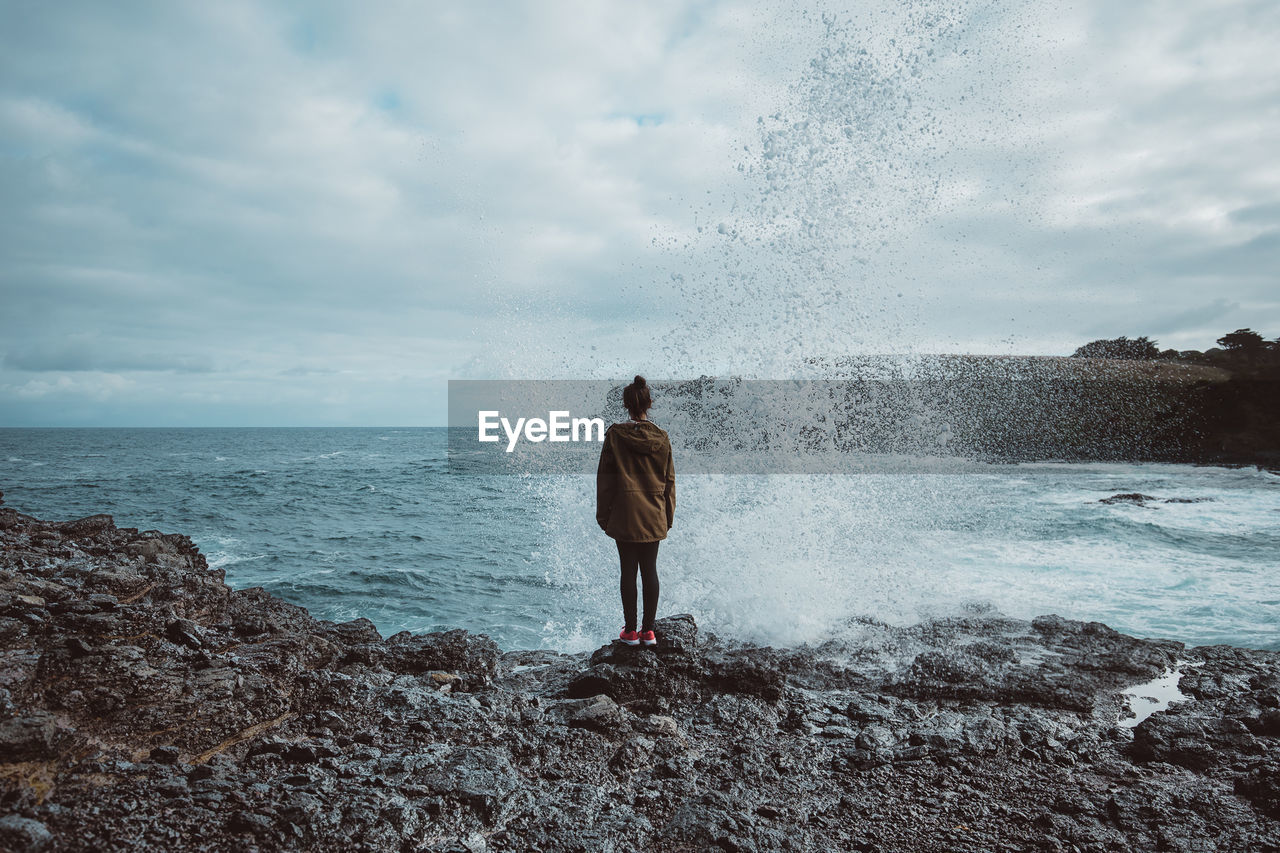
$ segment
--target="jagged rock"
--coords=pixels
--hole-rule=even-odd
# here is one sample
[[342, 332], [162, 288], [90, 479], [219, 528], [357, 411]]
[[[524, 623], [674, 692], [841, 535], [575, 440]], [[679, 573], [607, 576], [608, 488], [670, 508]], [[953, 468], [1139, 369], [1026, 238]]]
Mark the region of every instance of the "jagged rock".
[[774, 702], [782, 695], [785, 677], [767, 656], [773, 650], [712, 648], [699, 644], [696, 625], [689, 614], [658, 619], [654, 629], [659, 641], [656, 647], [632, 646], [617, 642], [602, 646], [591, 655], [589, 668], [572, 679], [566, 689], [566, 696], [581, 697], [603, 693], [620, 702], [657, 699], [686, 701], [718, 693], [734, 693], [760, 696]]
[[687, 849], [741, 851], [756, 849], [740, 835], [740, 822], [733, 815], [735, 810], [732, 803], [724, 795], [717, 792], [707, 792], [697, 799], [682, 803], [658, 834], [665, 841], [688, 845]]
[[0, 848], [15, 853], [36, 853], [50, 848], [54, 837], [42, 822], [11, 814], [0, 818]]
[[1144, 505], [1146, 501], [1156, 500], [1152, 496], [1136, 493], [1119, 493], [1106, 498], [1101, 499], [1097, 502], [1104, 504], [1127, 504]]
[[[370, 621], [324, 622], [260, 589], [230, 590], [186, 536], [117, 528], [106, 515], [55, 525], [0, 507], [0, 800], [2, 849], [113, 850], [677, 850], [1280, 850], [1280, 653], [1131, 638], [1102, 625], [1046, 616], [1027, 622], [988, 613], [897, 627], [867, 623], [855, 648], [835, 639], [819, 649], [757, 648], [701, 633], [690, 614], [659, 619], [656, 648], [608, 643], [588, 654], [499, 650], [489, 638], [460, 630], [383, 638]], [[1119, 725], [1122, 691], [1177, 666], [1184, 700], [1128, 729]]]
[[624, 726], [624, 719], [623, 714], [617, 703], [606, 695], [599, 695], [589, 704], [571, 715], [568, 720], [569, 726], [588, 729], [604, 733], [611, 733], [618, 732]]
[[56, 717], [48, 712], [34, 711], [24, 716], [19, 716], [0, 721], [0, 752], [6, 761], [27, 761], [47, 759], [55, 756], [60, 735]]
[[471, 677], [459, 683], [470, 688], [488, 685], [497, 674], [497, 663], [500, 653], [496, 644], [487, 636], [472, 634], [460, 628], [436, 634], [418, 635], [402, 632], [391, 637], [385, 643], [385, 666], [397, 672], [418, 675], [434, 670], [465, 674]]
[[58, 529], [67, 536], [78, 538], [88, 537], [100, 533], [115, 530], [113, 516], [105, 514], [98, 514], [77, 520], [62, 523], [58, 525]]
[[909, 678], [916, 682], [933, 683], [940, 681], [948, 683], [957, 683], [977, 681], [985, 677], [987, 669], [982, 660], [966, 653], [963, 649], [944, 651], [928, 651], [917, 656], [912, 663]]
[[522, 798], [513, 796], [520, 788], [520, 778], [508, 758], [499, 750], [477, 747], [458, 747], [446, 754], [439, 763], [423, 775], [413, 777], [426, 789], [459, 802], [471, 809], [487, 826], [498, 822], [512, 809], [516, 808]]
[[678, 737], [682, 735], [679, 725], [672, 717], [665, 715], [652, 715], [639, 721], [636, 727], [641, 731], [657, 737]]
[[200, 627], [194, 622], [188, 619], [174, 619], [166, 626], [165, 635], [174, 642], [196, 649], [200, 648], [203, 644]]

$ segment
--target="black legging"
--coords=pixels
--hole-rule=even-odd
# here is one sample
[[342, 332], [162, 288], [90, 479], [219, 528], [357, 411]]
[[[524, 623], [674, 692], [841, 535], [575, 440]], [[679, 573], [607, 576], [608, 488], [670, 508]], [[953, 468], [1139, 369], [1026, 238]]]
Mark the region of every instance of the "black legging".
[[659, 541], [647, 542], [631, 542], [617, 541], [621, 567], [621, 591], [626, 629], [634, 630], [636, 625], [637, 595], [636, 574], [639, 567], [643, 582], [644, 619], [641, 630], [653, 630], [659, 594], [659, 585], [656, 563]]

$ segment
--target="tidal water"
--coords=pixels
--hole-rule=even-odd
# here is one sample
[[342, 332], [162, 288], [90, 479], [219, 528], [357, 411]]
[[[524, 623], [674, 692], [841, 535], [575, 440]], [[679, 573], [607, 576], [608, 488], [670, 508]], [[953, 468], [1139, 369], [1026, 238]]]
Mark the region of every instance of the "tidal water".
[[[932, 616], [989, 609], [1021, 618], [1047, 613], [1100, 621], [1132, 634], [1280, 650], [1280, 478], [1266, 471], [1173, 465], [1034, 463], [847, 475], [679, 476], [676, 524], [660, 551], [661, 615], [692, 612], [702, 627], [725, 636], [774, 645], [822, 642], [868, 619], [905, 624]], [[327, 619], [369, 618], [385, 633], [461, 627], [489, 634], [504, 648], [590, 649], [615, 636], [621, 622], [615, 550], [594, 523], [594, 482], [587, 476], [531, 477], [450, 473], [443, 428], [262, 428], [254, 429], [0, 429], [0, 485], [6, 506], [46, 519], [70, 519], [106, 511], [119, 525], [189, 534], [234, 588], [260, 586]], [[1099, 503], [1101, 498], [1132, 491], [1153, 497], [1142, 505]]]

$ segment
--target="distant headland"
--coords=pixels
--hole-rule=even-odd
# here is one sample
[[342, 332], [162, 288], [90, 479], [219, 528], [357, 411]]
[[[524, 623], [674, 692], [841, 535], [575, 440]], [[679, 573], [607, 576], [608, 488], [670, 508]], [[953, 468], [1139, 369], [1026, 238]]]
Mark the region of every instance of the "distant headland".
[[[946, 453], [1001, 462], [1052, 460], [1087, 461], [1145, 461], [1280, 468], [1280, 339], [1269, 339], [1249, 329], [1238, 329], [1216, 340], [1221, 345], [1204, 351], [1163, 349], [1149, 337], [1095, 340], [1077, 348], [1071, 356], [929, 355], [911, 357], [908, 369], [873, 357], [810, 359], [805, 364], [827, 376], [857, 384], [880, 383], [879, 398], [869, 405], [865, 391], [851, 390], [835, 416], [836, 443], [841, 449], [913, 452], [940, 450], [936, 435], [944, 437]], [[884, 398], [898, 396], [887, 405], [925, 425], [924, 431], [910, 443], [885, 433]]]
[[1251, 329], [1243, 327], [1216, 339], [1219, 346], [1204, 351], [1160, 349], [1157, 342], [1144, 336], [1132, 339], [1123, 336], [1114, 339], [1093, 341], [1075, 350], [1072, 359], [1122, 359], [1151, 365], [1200, 369], [1176, 397], [1186, 408], [1186, 434], [1179, 436], [1181, 461], [1253, 465], [1275, 469], [1280, 466], [1280, 362], [1280, 337], [1268, 339]]

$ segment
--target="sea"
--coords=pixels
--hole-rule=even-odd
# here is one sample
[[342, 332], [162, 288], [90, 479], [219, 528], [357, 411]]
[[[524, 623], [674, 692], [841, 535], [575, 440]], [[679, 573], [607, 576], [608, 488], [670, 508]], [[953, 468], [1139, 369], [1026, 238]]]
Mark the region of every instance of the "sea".
[[[1280, 650], [1280, 476], [1265, 470], [1184, 465], [1056, 462], [887, 467], [846, 474], [681, 475], [677, 456], [677, 520], [659, 552], [660, 616], [693, 613], [701, 628], [727, 638], [775, 646], [823, 643], [871, 623], [906, 624], [958, 614], [996, 613], [1025, 619], [1050, 613], [1103, 623], [1132, 635]], [[586, 650], [611, 640], [622, 625], [616, 550], [594, 521], [594, 479], [587, 475], [528, 476], [461, 472], [449, 466], [445, 428], [0, 429], [0, 486], [5, 506], [52, 521], [109, 512], [118, 525], [188, 534], [234, 589], [260, 586], [326, 620], [371, 619], [384, 634], [463, 628], [489, 635], [504, 649]], [[1129, 492], [1148, 496], [1140, 502], [1102, 500]]]

